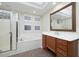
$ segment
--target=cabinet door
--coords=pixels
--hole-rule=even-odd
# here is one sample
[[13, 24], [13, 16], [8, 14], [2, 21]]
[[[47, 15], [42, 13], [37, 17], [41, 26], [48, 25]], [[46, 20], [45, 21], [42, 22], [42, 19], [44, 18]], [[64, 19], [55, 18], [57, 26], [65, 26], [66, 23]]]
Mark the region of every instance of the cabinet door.
[[51, 44], [51, 47], [54, 53], [55, 51], [55, 41], [56, 39], [52, 37], [51, 38], [51, 42], [50, 40]]
[[55, 52], [55, 38], [48, 36], [47, 37], [47, 47], [54, 52]]
[[45, 50], [46, 46], [46, 35], [42, 35], [42, 46]]
[[67, 50], [68, 52], [67, 48], [68, 50], [67, 45], [67, 41], [61, 39], [57, 39], [56, 42], [56, 54], [57, 56], [61, 56], [66, 57], [67, 55]]
[[49, 36], [47, 36], [46, 41], [47, 39], [46, 43], [48, 44], [45, 45], [49, 48], [50, 48], [50, 44], [51, 46], [50, 41], [51, 40]]

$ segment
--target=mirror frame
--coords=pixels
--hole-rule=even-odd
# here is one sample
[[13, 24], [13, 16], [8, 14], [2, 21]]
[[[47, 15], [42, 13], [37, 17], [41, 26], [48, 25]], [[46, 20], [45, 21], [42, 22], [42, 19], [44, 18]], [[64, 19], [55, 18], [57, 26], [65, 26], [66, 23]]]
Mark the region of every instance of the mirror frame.
[[[67, 5], [54, 12], [50, 14], [50, 30], [53, 31], [69, 31], [76, 32], [76, 2], [72, 2]], [[71, 6], [72, 6], [72, 29], [52, 29], [51, 24], [52, 19], [51, 18], [52, 15], [70, 6]]]

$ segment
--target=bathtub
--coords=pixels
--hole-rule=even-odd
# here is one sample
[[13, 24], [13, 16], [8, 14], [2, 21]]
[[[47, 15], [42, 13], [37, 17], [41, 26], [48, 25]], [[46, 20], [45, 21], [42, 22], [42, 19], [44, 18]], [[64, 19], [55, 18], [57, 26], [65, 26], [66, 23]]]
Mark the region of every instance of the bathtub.
[[21, 35], [17, 45], [17, 49], [21, 51], [26, 51], [38, 48], [42, 48], [42, 34], [37, 34], [35, 33], [31, 34], [33, 33], [29, 34], [23, 34]]

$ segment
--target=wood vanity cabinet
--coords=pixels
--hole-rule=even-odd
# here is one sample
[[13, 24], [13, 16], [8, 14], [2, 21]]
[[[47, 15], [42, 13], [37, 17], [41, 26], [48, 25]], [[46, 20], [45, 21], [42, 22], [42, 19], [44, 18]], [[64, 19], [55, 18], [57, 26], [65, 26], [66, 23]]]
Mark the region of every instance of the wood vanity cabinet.
[[53, 37], [47, 35], [43, 35], [43, 40], [42, 38], [43, 42], [43, 48], [48, 48], [49, 49], [56, 54], [57, 57], [74, 57], [78, 56], [78, 40], [72, 41], [68, 41], [61, 39]]
[[54, 52], [55, 52], [55, 38], [51, 37], [52, 36], [47, 36], [46, 41], [46, 47], [47, 47]]
[[62, 56], [66, 57], [67, 55], [67, 47], [68, 49], [67, 45], [67, 41], [60, 39], [56, 39], [56, 54], [58, 57], [62, 57]]

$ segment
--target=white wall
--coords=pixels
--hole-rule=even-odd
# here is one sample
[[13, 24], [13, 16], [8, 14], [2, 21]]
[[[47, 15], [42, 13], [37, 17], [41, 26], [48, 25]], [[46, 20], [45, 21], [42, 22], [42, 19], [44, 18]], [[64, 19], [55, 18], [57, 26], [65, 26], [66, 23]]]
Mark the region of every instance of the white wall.
[[79, 2], [77, 2], [76, 5], [76, 32], [78, 32], [79, 34]]
[[[48, 32], [53, 32], [55, 31], [50, 31], [50, 13], [51, 13], [59, 9], [63, 6], [67, 4], [68, 3], [64, 3], [62, 4], [61, 4], [57, 6], [49, 12], [42, 17], [42, 22], [41, 20], [42, 26], [42, 31], [45, 32], [45, 31]], [[79, 2], [77, 2], [76, 5], [76, 32], [79, 33]], [[65, 34], [63, 30], [62, 32], [63, 36]], [[71, 32], [72, 34], [74, 33], [72, 32]], [[58, 32], [60, 32], [59, 30]]]

